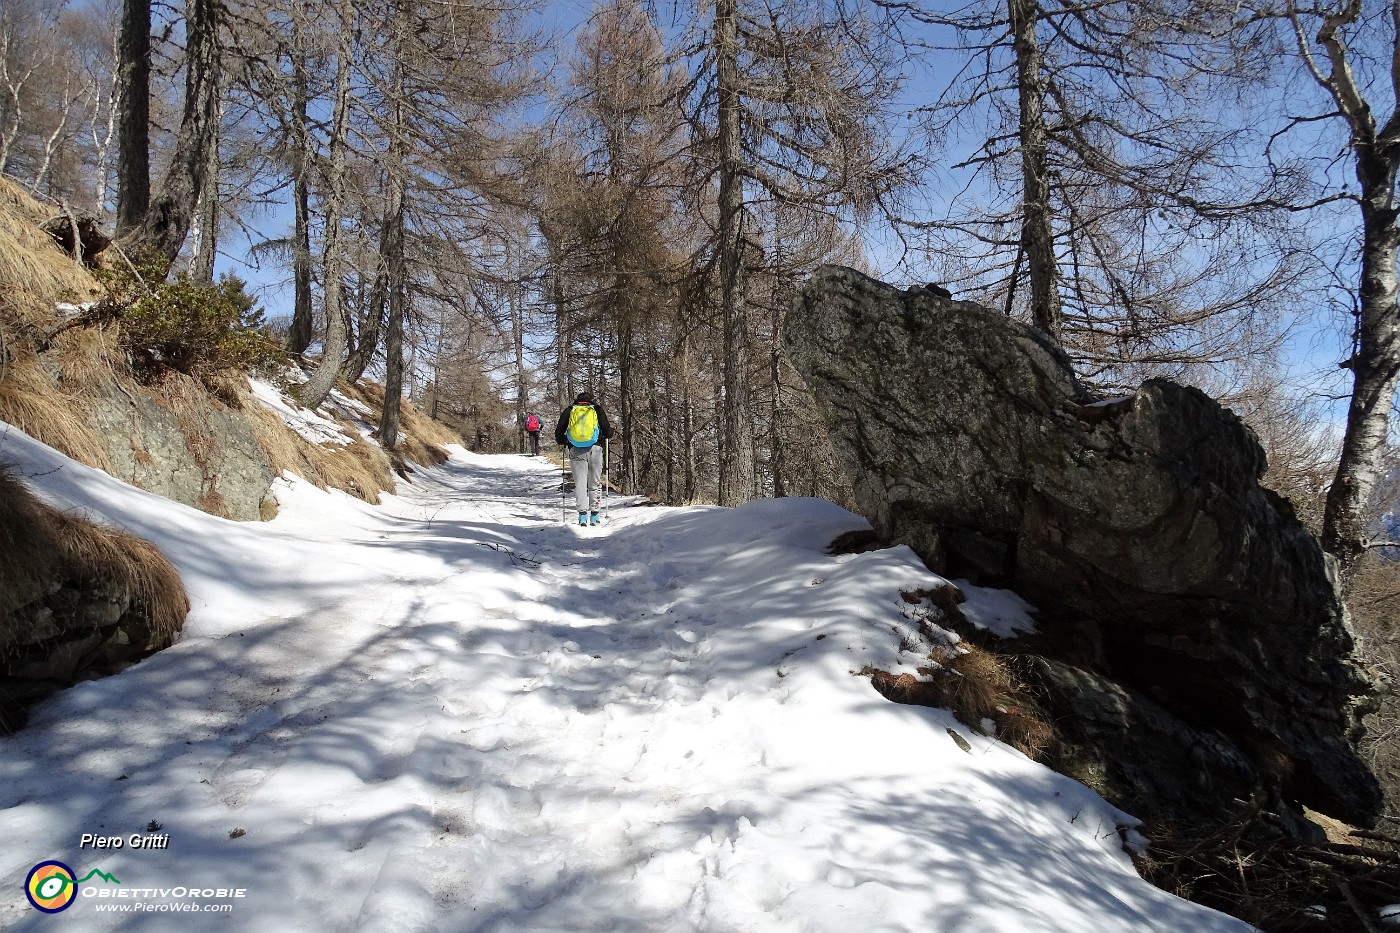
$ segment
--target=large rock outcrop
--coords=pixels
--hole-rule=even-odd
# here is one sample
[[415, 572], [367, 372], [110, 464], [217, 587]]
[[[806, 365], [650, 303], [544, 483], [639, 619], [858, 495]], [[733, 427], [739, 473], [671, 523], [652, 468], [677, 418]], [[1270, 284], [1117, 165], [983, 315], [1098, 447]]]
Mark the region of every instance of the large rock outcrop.
[[112, 475], [164, 497], [224, 517], [246, 521], [259, 520], [261, 505], [276, 474], [244, 415], [222, 404], [188, 377], [170, 376], [162, 393], [139, 387], [128, 389], [110, 381], [90, 403], [90, 418], [110, 460]]
[[1237, 417], [1197, 390], [1153, 379], [1128, 398], [1099, 400], [1078, 383], [1064, 357], [1038, 332], [971, 302], [954, 301], [924, 287], [902, 292], [852, 270], [826, 267], [803, 287], [785, 326], [786, 351], [817, 399], [851, 478], [858, 505], [886, 541], [910, 544], [934, 569], [1012, 588], [1042, 609], [1047, 642], [1060, 645], [1060, 659], [1035, 665], [1072, 755], [1091, 759], [1111, 797], [1194, 816], [1224, 812], [1253, 785], [1274, 783], [1288, 797], [1351, 822], [1372, 822], [1381, 800], [1376, 782], [1354, 751], [1370, 683], [1352, 658], [1352, 638], [1329, 565], [1315, 540], [1279, 497], [1259, 485], [1266, 461], [1256, 438]]

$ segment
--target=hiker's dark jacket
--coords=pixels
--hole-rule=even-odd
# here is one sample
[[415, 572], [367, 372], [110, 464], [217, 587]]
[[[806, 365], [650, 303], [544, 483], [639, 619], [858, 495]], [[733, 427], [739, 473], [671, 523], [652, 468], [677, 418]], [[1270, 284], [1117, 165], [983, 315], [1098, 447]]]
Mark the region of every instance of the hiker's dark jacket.
[[591, 404], [597, 414], [600, 440], [611, 438], [613, 433], [606, 415], [599, 403], [574, 403], [567, 406], [562, 410], [557, 423], [555, 433], [556, 444], [567, 447], [569, 446], [566, 435], [570, 411], [577, 404]]

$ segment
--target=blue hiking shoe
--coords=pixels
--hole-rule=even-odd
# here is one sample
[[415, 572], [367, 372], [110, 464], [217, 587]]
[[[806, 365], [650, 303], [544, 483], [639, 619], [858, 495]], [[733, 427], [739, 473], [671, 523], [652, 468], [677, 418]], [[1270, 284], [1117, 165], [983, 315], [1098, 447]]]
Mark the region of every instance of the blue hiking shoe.
[[578, 524], [581, 526], [585, 526], [589, 525], [589, 517], [587, 512], [579, 512]]
[[595, 525], [600, 525], [602, 520], [599, 511], [592, 511], [590, 517], [590, 524]]

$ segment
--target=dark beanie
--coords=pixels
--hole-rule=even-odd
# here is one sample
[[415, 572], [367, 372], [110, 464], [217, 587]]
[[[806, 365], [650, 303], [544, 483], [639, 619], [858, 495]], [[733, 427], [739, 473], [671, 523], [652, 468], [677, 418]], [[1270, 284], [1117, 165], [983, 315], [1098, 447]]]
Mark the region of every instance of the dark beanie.
[[587, 391], [582, 391], [577, 394], [576, 401], [591, 404], [594, 400], [592, 394]]

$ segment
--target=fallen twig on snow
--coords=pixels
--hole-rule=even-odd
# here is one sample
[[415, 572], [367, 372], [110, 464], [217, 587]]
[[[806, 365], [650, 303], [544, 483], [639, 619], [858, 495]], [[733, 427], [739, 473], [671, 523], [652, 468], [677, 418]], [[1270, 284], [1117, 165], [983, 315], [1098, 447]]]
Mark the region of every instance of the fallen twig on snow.
[[486, 542], [474, 542], [480, 546], [488, 548], [508, 555], [513, 563], [517, 563], [522, 565], [534, 568], [540, 567], [542, 562], [532, 556], [525, 556], [518, 554], [510, 548], [496, 543]]

